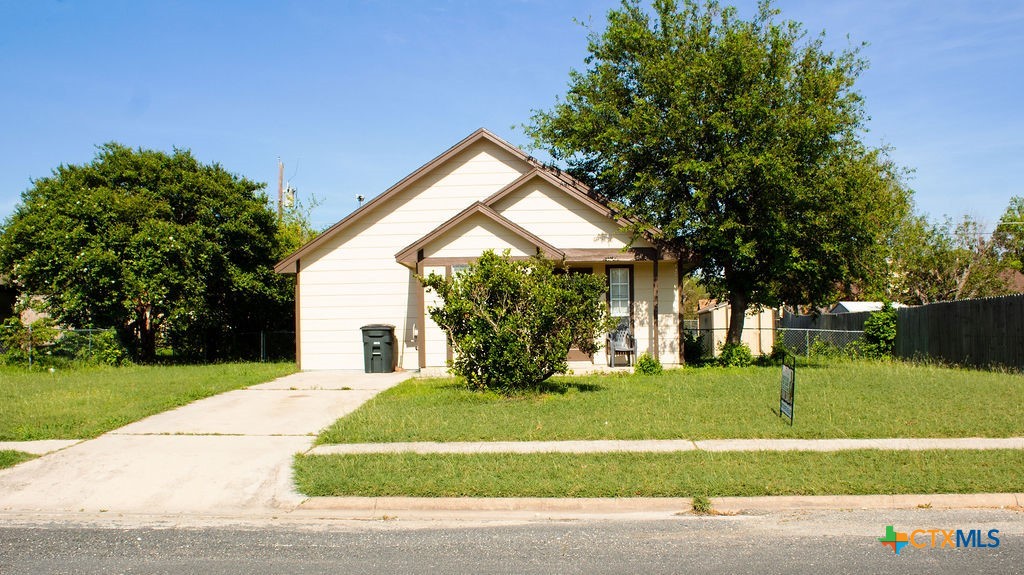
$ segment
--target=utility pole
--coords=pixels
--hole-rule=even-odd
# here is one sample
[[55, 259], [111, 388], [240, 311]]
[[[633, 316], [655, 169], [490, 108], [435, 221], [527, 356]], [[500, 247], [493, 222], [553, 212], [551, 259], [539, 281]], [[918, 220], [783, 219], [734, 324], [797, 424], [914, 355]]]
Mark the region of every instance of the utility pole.
[[277, 206], [277, 211], [279, 220], [283, 218], [283, 184], [284, 164], [278, 157], [278, 164], [279, 172], [278, 183]]

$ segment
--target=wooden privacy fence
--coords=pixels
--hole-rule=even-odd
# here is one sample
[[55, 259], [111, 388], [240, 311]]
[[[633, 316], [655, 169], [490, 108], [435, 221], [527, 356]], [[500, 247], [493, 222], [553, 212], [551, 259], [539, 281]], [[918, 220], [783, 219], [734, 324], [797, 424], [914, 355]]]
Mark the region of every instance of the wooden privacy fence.
[[896, 356], [907, 359], [929, 358], [951, 363], [985, 367], [995, 365], [1024, 369], [1024, 294], [1003, 297], [945, 302], [897, 309]]
[[786, 311], [780, 323], [780, 328], [840, 331], [862, 331], [865, 321], [875, 312], [857, 312], [838, 314], [798, 315], [792, 314]]

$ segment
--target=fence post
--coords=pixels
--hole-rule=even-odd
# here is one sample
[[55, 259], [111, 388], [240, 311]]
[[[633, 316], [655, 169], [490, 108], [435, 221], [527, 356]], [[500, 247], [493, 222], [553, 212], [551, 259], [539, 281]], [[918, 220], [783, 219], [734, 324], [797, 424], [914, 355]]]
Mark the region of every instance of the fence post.
[[266, 351], [266, 334], [264, 330], [260, 330], [260, 342], [261, 358], [261, 362], [267, 362]]
[[30, 323], [27, 327], [28, 327], [28, 356], [29, 368], [31, 368], [33, 363], [33, 341], [32, 328]]
[[805, 328], [805, 355], [809, 365], [810, 352], [809, 335], [810, 330]]

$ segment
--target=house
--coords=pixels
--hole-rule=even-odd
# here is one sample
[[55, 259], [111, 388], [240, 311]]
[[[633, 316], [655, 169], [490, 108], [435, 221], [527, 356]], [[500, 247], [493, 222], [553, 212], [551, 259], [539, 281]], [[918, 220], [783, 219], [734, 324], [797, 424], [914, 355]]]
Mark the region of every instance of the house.
[[[543, 165], [485, 129], [479, 129], [382, 193], [276, 265], [276, 272], [296, 275], [296, 357], [301, 370], [363, 369], [361, 326], [374, 323], [395, 325], [395, 368], [409, 370], [442, 371], [452, 353], [443, 331], [431, 321], [427, 309], [438, 303], [433, 292], [427, 293], [415, 276], [436, 273], [449, 277], [488, 249], [509, 250], [515, 258], [539, 253], [564, 262], [573, 271], [606, 275], [609, 288], [606, 297], [611, 313], [629, 326], [636, 340], [637, 353], [651, 352], [667, 365], [681, 364], [680, 332], [682, 314], [680, 281], [676, 257], [657, 247], [651, 237], [634, 238], [609, 204], [571, 176]], [[603, 351], [592, 357], [571, 351], [570, 368], [580, 370], [603, 367], [607, 360]]]
[[[862, 312], [874, 312], [879, 311], [884, 307], [884, 302], [874, 301], [840, 301], [827, 312], [831, 314], [857, 313]], [[903, 305], [898, 303], [893, 303], [893, 307], [903, 307]]]
[[[743, 330], [740, 341], [748, 346], [754, 356], [770, 354], [774, 345], [775, 339], [776, 320], [778, 312], [775, 308], [765, 308], [759, 311], [751, 307], [745, 315]], [[709, 355], [717, 356], [726, 339], [727, 332], [732, 313], [731, 306], [727, 303], [714, 303], [698, 311], [697, 325], [699, 333], [703, 336], [704, 348]]]

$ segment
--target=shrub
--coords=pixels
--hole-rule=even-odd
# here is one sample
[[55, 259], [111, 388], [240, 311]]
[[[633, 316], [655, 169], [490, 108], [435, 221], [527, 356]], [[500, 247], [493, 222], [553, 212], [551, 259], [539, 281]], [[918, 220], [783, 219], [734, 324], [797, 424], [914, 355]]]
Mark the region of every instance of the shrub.
[[750, 366], [753, 362], [753, 357], [749, 348], [746, 344], [741, 343], [737, 344], [727, 344], [722, 345], [719, 356], [717, 360], [719, 365], [727, 367], [743, 367]]
[[613, 327], [604, 303], [605, 282], [602, 277], [590, 274], [556, 273], [554, 263], [540, 256], [524, 260], [512, 260], [507, 250], [501, 257], [489, 249], [473, 264], [453, 278], [446, 278], [433, 274], [420, 280], [424, 286], [435, 291], [443, 301], [443, 305], [429, 309], [430, 317], [446, 332], [456, 356], [449, 364], [452, 372], [465, 378], [470, 388], [498, 390], [508, 392], [536, 387], [554, 374], [568, 370], [567, 357], [571, 345], [588, 354], [597, 352], [599, 339]]
[[862, 349], [865, 355], [869, 357], [880, 358], [892, 357], [895, 350], [895, 342], [897, 327], [897, 313], [891, 302], [886, 302], [881, 310], [872, 314], [865, 322]]
[[694, 363], [698, 362], [706, 355], [706, 351], [704, 343], [704, 336], [698, 332], [694, 331], [684, 331], [683, 338], [684, 360], [688, 363]]
[[35, 360], [41, 365], [61, 367], [66, 367], [74, 361], [80, 361], [89, 348], [90, 341], [89, 336], [72, 331], [65, 331], [60, 333], [51, 346], [45, 350], [42, 362], [39, 354], [35, 355]]
[[78, 357], [90, 363], [113, 366], [121, 366], [131, 364], [129, 350], [122, 343], [116, 331], [112, 329], [92, 335], [91, 348], [80, 349]]
[[10, 317], [0, 325], [0, 362], [9, 365], [28, 365], [30, 353], [34, 361], [46, 358], [48, 349], [57, 339], [59, 332], [50, 318], [41, 318], [28, 325], [23, 324], [19, 317]]
[[809, 356], [823, 357], [826, 358], [835, 358], [842, 357], [844, 354], [842, 348], [824, 339], [816, 337], [816, 338], [812, 340], [808, 353]]
[[794, 355], [792, 351], [784, 344], [782, 333], [777, 333], [775, 339], [770, 355], [759, 356], [756, 360], [757, 365], [764, 366], [781, 366], [787, 356]]
[[654, 357], [649, 353], [644, 352], [637, 359], [634, 368], [634, 373], [642, 375], [657, 375], [663, 373], [663, 367], [659, 359]]
[[129, 352], [120, 342], [115, 330], [98, 331], [91, 334], [85, 334], [71, 330], [61, 330], [48, 318], [42, 318], [28, 326], [22, 324], [18, 318], [9, 318], [0, 327], [0, 364], [28, 366], [29, 362], [29, 350], [32, 352], [32, 364], [42, 367], [52, 366], [61, 367], [76, 363], [118, 366], [129, 364]]

